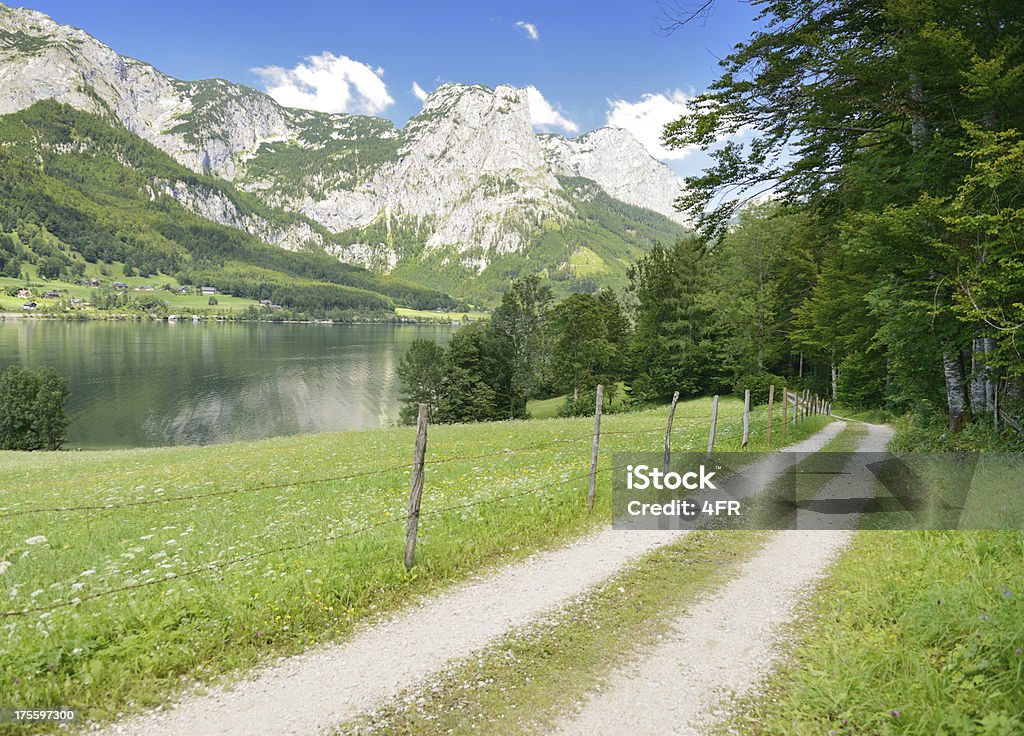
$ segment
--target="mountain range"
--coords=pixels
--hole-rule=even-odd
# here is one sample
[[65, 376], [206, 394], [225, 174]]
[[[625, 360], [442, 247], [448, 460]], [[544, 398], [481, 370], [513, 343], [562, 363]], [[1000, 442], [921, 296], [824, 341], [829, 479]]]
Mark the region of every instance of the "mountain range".
[[[143, 62], [124, 57], [79, 29], [57, 23], [43, 13], [0, 5], [0, 114], [14, 120], [35, 110], [36, 132], [18, 144], [0, 142], [24, 157], [30, 147], [53, 164], [42, 175], [60, 180], [34, 184], [38, 189], [71, 188], [89, 202], [95, 227], [103, 229], [102, 204], [85, 182], [75, 183], [65, 170], [92, 166], [121, 167], [132, 192], [108, 188], [107, 198], [123, 196], [182, 210], [177, 219], [198, 218], [296, 254], [330, 258], [349, 265], [348, 274], [367, 269], [358, 287], [385, 293], [384, 283], [412, 284], [484, 306], [493, 304], [510, 277], [526, 272], [541, 272], [561, 291], [590, 290], [604, 284], [623, 286], [627, 266], [656, 242], [669, 242], [686, 232], [686, 223], [672, 207], [681, 183], [669, 168], [652, 157], [628, 131], [605, 127], [575, 138], [533, 132], [527, 91], [508, 86], [445, 84], [426, 98], [422, 110], [399, 129], [387, 119], [285, 108], [262, 92], [224, 80], [180, 81]], [[40, 108], [63, 120], [71, 140], [39, 134]], [[169, 237], [191, 264], [218, 265], [194, 246]], [[115, 128], [103, 145], [74, 133], [76, 126], [90, 129]], [[108, 234], [126, 247], [112, 246], [120, 259], [130, 255], [130, 244], [115, 230]], [[67, 242], [44, 225], [59, 241], [81, 253], [81, 243]], [[130, 158], [123, 149], [144, 150], [157, 150]]]

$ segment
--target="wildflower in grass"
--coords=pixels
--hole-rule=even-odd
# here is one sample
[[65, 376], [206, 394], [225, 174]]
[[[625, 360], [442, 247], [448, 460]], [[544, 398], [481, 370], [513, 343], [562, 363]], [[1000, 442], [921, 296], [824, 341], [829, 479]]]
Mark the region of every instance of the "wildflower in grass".
[[94, 569], [89, 569], [80, 573], [79, 577], [86, 577], [94, 575], [97, 571]]
[[988, 621], [990, 617], [987, 613], [983, 613], [980, 617], [982, 621]]
[[895, 709], [891, 711], [891, 714], [893, 718], [899, 718], [900, 716], [900, 711]]
[[36, 536], [32, 536], [25, 540], [25, 544], [32, 546], [47, 543], [47, 538], [41, 534]]
[[0, 561], [0, 575], [4, 574], [4, 573], [14, 564], [7, 560], [2, 560], [4, 561]]

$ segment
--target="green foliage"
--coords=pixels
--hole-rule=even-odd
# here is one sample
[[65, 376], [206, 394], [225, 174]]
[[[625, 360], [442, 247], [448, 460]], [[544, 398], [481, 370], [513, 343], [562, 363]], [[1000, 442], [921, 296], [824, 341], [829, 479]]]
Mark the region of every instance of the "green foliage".
[[67, 383], [56, 371], [50, 368], [35, 370], [12, 366], [0, 375], [0, 450], [59, 450], [64, 441], [69, 420], [65, 409], [69, 394]]
[[[781, 201], [803, 218], [814, 265], [809, 279], [802, 277], [805, 295], [788, 304], [793, 322], [779, 321], [784, 337], [780, 355], [791, 372], [793, 354], [805, 359], [809, 382], [817, 392], [828, 390], [830, 369], [845, 366], [850, 374], [838, 382], [849, 395], [835, 398], [857, 405], [882, 400], [894, 411], [948, 411], [951, 428], [959, 428], [969, 416], [965, 398], [969, 393], [975, 418], [987, 421], [993, 410], [992, 397], [968, 383], [989, 380], [1012, 392], [1019, 389], [1024, 368], [1017, 336], [1024, 322], [1024, 269], [1020, 257], [1024, 160], [1024, 20], [1018, 3], [932, 0], [886, 3], [839, 0], [807, 7], [784, 0], [760, 2], [762, 26], [722, 61], [722, 74], [665, 133], [669, 145], [697, 145], [709, 150], [716, 163], [701, 175], [689, 178], [683, 202], [706, 235], [736, 240], [730, 226], [741, 199], [723, 195], [735, 189], [774, 189]], [[741, 142], [717, 143], [743, 128], [758, 131]], [[734, 313], [758, 305], [741, 292]], [[769, 234], [767, 222], [756, 231]]]
[[415, 339], [403, 356], [397, 368], [397, 374], [402, 383], [402, 405], [400, 411], [400, 419], [403, 424], [413, 424], [417, 421], [419, 404], [423, 403], [428, 405], [428, 417], [434, 422], [442, 391], [445, 349], [430, 339]]
[[605, 322], [605, 312], [597, 298], [586, 294], [577, 294], [568, 297], [553, 308], [549, 329], [553, 332], [550, 340], [551, 364], [557, 390], [571, 393], [571, 410], [574, 414], [580, 402], [589, 396], [591, 411], [594, 403], [591, 394], [595, 393], [597, 384], [610, 385], [618, 378], [613, 369], [620, 363], [620, 357], [609, 337], [609, 329]]
[[694, 396], [706, 391], [714, 377], [712, 363], [708, 358], [712, 348], [707, 341], [712, 317], [704, 296], [708, 288], [706, 251], [701, 243], [695, 239], [680, 240], [669, 250], [658, 245], [629, 269], [630, 292], [635, 301], [634, 312], [635, 330], [631, 355], [630, 395], [638, 401], [665, 400], [678, 390], [683, 397]]

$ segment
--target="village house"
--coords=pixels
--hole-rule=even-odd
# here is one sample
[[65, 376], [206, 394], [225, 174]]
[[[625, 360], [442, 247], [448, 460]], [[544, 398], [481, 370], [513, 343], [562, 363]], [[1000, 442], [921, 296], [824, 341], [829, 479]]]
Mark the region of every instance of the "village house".
[[42, 298], [52, 299], [56, 299], [61, 297], [61, 295], [58, 291], [54, 290], [47, 290], [42, 296]]
[[203, 286], [200, 290], [201, 295], [206, 296], [210, 296], [219, 294], [216, 288], [211, 286]]
[[33, 296], [30, 289], [22, 289], [17, 291], [17, 298], [29, 299]]

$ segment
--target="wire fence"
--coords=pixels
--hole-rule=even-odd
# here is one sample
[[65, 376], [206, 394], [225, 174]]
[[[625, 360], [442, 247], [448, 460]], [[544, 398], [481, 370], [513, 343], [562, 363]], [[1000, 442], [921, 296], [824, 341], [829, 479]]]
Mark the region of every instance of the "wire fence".
[[[664, 434], [667, 462], [672, 424], [671, 413], [667, 430], [660, 427], [636, 430], [600, 431], [601, 414], [599, 405], [595, 415], [595, 425], [593, 434], [554, 439], [521, 447], [507, 448], [471, 455], [451, 455], [429, 460], [420, 449], [425, 446], [426, 430], [425, 412], [421, 412], [421, 422], [417, 429], [417, 445], [413, 462], [319, 478], [264, 484], [256, 486], [115, 503], [48, 507], [14, 510], [0, 514], [0, 520], [33, 515], [85, 512], [102, 512], [242, 494], [254, 494], [270, 490], [334, 483], [400, 472], [422, 475], [425, 468], [453, 463], [516, 456], [560, 445], [569, 445], [586, 441], [592, 443], [589, 469], [569, 474], [556, 480], [545, 480], [520, 490], [430, 509], [420, 512], [418, 498], [409, 513], [344, 531], [332, 532], [300, 541], [242, 554], [226, 560], [215, 560], [175, 573], [96, 591], [46, 605], [24, 607], [20, 609], [0, 611], [0, 619], [52, 612], [86, 602], [152, 586], [165, 585], [206, 573], [214, 572], [272, 555], [299, 550], [359, 535], [391, 525], [406, 524], [413, 549], [419, 518], [440, 518], [457, 511], [503, 503], [530, 496], [553, 496], [553, 490], [574, 482], [589, 480], [589, 502], [592, 507], [596, 477], [625, 467], [625, 465], [598, 467], [598, 443], [601, 436], [627, 437]], [[717, 395], [713, 403], [708, 451], [713, 450], [718, 407]], [[812, 414], [815, 402], [792, 393], [786, 396]], [[749, 394], [744, 407], [744, 433], [749, 423]], [[398, 564], [395, 558], [380, 562], [380, 567]], [[406, 568], [411, 566], [411, 553], [407, 547]]]

